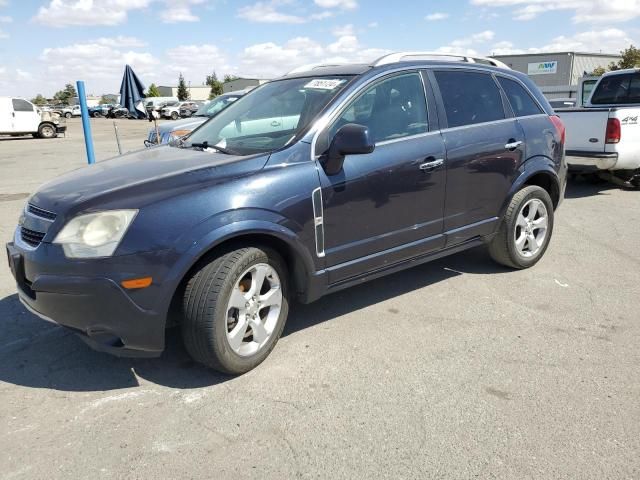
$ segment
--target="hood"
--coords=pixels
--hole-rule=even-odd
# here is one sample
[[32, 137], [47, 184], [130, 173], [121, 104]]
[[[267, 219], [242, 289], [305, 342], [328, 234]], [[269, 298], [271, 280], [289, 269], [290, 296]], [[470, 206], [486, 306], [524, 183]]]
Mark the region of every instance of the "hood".
[[152, 201], [160, 196], [165, 197], [176, 189], [191, 188], [194, 183], [201, 184], [212, 181], [217, 181], [229, 175], [238, 176], [261, 169], [268, 158], [268, 154], [249, 157], [234, 156], [166, 146], [160, 146], [134, 152], [73, 171], [43, 185], [31, 198], [29, 202], [41, 208], [60, 214], [89, 209], [120, 208], [114, 205], [128, 205], [132, 208], [137, 208], [142, 203]]
[[[183, 119], [164, 123], [158, 125], [158, 129], [161, 136], [166, 133], [167, 134], [171, 132], [176, 130], [187, 129], [192, 130], [196, 128], [205, 122], [210, 118], [207, 117], [191, 117]], [[155, 132], [155, 127], [150, 130]]]

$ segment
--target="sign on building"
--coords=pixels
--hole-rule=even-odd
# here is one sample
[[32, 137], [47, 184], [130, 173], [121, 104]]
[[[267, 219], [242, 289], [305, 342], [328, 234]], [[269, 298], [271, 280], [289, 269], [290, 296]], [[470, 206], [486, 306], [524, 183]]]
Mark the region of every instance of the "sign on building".
[[549, 74], [553, 74], [557, 73], [557, 69], [558, 61], [550, 61], [546, 62], [528, 63], [528, 74], [531, 75]]

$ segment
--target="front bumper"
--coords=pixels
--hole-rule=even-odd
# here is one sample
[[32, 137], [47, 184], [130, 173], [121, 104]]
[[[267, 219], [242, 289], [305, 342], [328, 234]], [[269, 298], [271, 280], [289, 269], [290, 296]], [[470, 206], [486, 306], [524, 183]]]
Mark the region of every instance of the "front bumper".
[[570, 151], [566, 151], [566, 157], [570, 172], [571, 171], [575, 171], [592, 172], [613, 169], [618, 161], [618, 153], [578, 151], [568, 150]]
[[67, 129], [67, 126], [65, 125], [56, 125], [56, 134], [65, 133]]
[[140, 291], [123, 289], [119, 284], [124, 277], [135, 278], [144, 270], [148, 272], [159, 259], [143, 255], [127, 256], [137, 258], [113, 258], [87, 261], [68, 260], [57, 245], [43, 243], [33, 250], [26, 250], [12, 242], [6, 245], [9, 266], [16, 281], [20, 300], [32, 312], [45, 320], [55, 323], [72, 330], [95, 349], [120, 356], [138, 356], [151, 357], [160, 355], [164, 348], [164, 338], [166, 319], [166, 294], [158, 283]]

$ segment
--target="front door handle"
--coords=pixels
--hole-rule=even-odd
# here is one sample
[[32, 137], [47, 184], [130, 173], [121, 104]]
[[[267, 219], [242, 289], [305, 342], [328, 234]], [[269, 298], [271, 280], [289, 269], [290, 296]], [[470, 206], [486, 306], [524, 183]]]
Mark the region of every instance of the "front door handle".
[[440, 159], [430, 160], [434, 157], [429, 157], [427, 162], [420, 164], [419, 168], [421, 171], [428, 172], [432, 171], [441, 166], [444, 164], [444, 159]]
[[281, 123], [277, 121], [275, 121], [275, 120], [271, 122], [271, 126], [273, 127], [277, 127], [281, 125]]
[[521, 141], [517, 141], [514, 139], [510, 139], [508, 143], [506, 144], [505, 145], [505, 149], [513, 151], [514, 150], [521, 146], [524, 143]]

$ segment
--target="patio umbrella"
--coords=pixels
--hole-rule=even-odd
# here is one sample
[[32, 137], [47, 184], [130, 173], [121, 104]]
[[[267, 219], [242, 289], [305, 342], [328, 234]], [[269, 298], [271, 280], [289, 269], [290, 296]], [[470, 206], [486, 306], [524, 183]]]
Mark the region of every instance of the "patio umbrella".
[[147, 113], [144, 107], [144, 94], [143, 94], [145, 87], [129, 65], [126, 65], [120, 91], [120, 105], [128, 110], [131, 116], [139, 119], [142, 118], [147, 118]]

